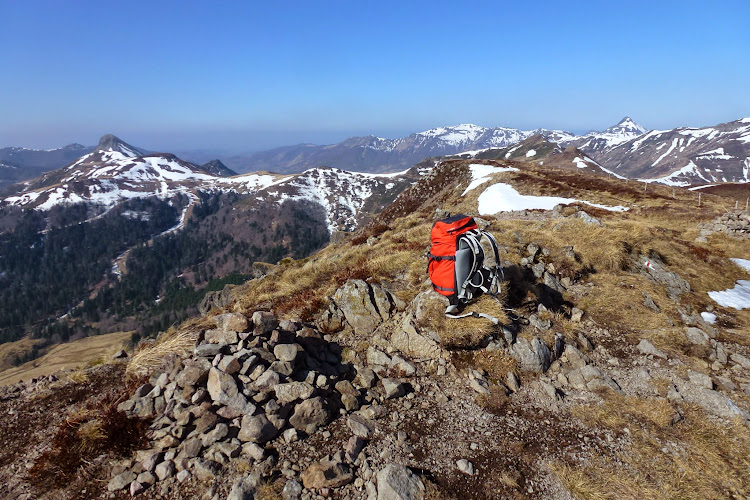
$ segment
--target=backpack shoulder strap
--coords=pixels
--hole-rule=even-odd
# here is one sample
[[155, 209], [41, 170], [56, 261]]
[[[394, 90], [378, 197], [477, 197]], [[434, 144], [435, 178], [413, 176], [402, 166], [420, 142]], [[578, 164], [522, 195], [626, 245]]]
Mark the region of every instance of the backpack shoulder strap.
[[467, 269], [462, 269], [463, 275], [457, 278], [457, 296], [460, 298], [466, 298], [466, 289], [472, 278], [482, 264], [484, 255], [479, 239], [477, 237], [479, 231], [471, 230], [460, 235], [457, 239], [457, 253], [460, 248], [461, 243], [465, 243], [468, 248], [471, 252], [471, 262]]
[[495, 267], [500, 268], [499, 248], [497, 243], [494, 237], [491, 233], [487, 231], [481, 230], [481, 236], [486, 237], [488, 241], [489, 241], [493, 251], [496, 265]]

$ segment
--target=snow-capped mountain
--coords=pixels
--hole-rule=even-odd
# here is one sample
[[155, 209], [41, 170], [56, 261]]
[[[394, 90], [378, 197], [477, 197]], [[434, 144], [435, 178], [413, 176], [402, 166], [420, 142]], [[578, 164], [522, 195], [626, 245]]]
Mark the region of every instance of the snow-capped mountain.
[[111, 135], [105, 135], [95, 149], [66, 167], [47, 173], [25, 184], [19, 193], [4, 200], [5, 204], [30, 207], [46, 210], [56, 205], [83, 202], [107, 206], [112, 206], [126, 199], [156, 195], [167, 197], [204, 182], [214, 180], [215, 176], [170, 154], [147, 154]]
[[262, 170], [286, 173], [299, 172], [318, 166], [328, 166], [351, 171], [384, 172], [406, 169], [428, 157], [462, 154], [468, 152], [478, 152], [490, 149], [501, 149], [520, 142], [536, 134], [541, 134], [549, 140], [564, 146], [574, 145], [591, 153], [621, 143], [644, 133], [645, 129], [626, 117], [616, 125], [601, 132], [591, 132], [580, 137], [567, 131], [546, 129], [526, 130], [503, 127], [490, 128], [469, 124], [435, 128], [396, 139], [389, 139], [373, 136], [353, 137], [337, 144], [323, 146], [308, 144], [278, 148], [245, 156], [240, 156], [224, 159], [228, 165], [238, 171], [251, 171]]
[[604, 151], [642, 135], [648, 131], [645, 128], [635, 122], [629, 117], [625, 117], [616, 125], [608, 128], [602, 132], [590, 132], [579, 137], [574, 137], [562, 140], [557, 140], [557, 138], [550, 138], [554, 141], [566, 145], [573, 145], [593, 156], [600, 154]]
[[504, 127], [488, 128], [469, 124], [447, 127], [439, 127], [396, 139], [389, 139], [372, 136], [350, 138], [340, 143], [326, 146], [306, 144], [283, 147], [246, 156], [224, 159], [228, 165], [238, 171], [251, 171], [262, 170], [286, 173], [297, 172], [320, 166], [328, 166], [346, 170], [379, 173], [406, 169], [428, 157], [450, 155], [475, 150], [506, 147], [541, 132], [555, 136], [561, 140], [576, 137], [568, 132], [540, 130], [528, 131]]
[[[616, 125], [601, 132], [592, 132], [579, 136], [563, 136], [558, 133], [543, 131], [539, 136], [549, 143], [555, 143], [561, 148], [574, 148], [579, 161], [578, 166], [593, 165], [593, 170], [622, 178], [637, 179], [647, 182], [656, 182], [677, 186], [686, 186], [698, 184], [733, 182], [750, 183], [750, 117], [710, 127], [697, 128], [685, 127], [662, 131], [647, 131], [627, 116]], [[461, 153], [461, 157], [518, 159], [518, 160], [543, 162], [555, 166], [566, 167], [549, 147], [536, 156], [530, 150], [538, 154], [543, 146], [527, 143], [541, 140], [537, 136], [532, 136], [505, 150], [490, 149]]]
[[252, 194], [256, 203], [270, 202], [280, 204], [287, 200], [306, 201], [323, 208], [325, 222], [330, 231], [338, 230], [349, 231], [355, 228], [361, 215], [382, 207], [419, 176], [416, 170], [384, 175], [350, 172], [328, 168], [313, 168], [300, 174], [288, 175], [257, 173], [226, 177], [226, 173], [234, 173], [219, 162], [198, 166], [166, 153], [146, 153], [111, 135], [103, 136], [95, 150], [83, 156], [68, 166], [45, 174], [35, 180], [22, 184], [19, 192], [5, 198], [0, 204], [47, 210], [55, 206], [84, 202], [108, 209], [128, 199], [156, 196], [165, 200], [179, 194], [187, 194], [194, 202], [198, 199], [195, 192], [231, 192], [243, 195]]
[[710, 127], [698, 128], [685, 127], [664, 131], [654, 130], [605, 150], [593, 157], [600, 163], [622, 176], [677, 186], [696, 184], [724, 182], [750, 182], [750, 117]]
[[313, 168], [295, 176], [287, 178], [272, 186], [262, 189], [256, 194], [257, 198], [282, 204], [286, 200], [304, 200], [323, 206], [329, 231], [339, 230], [350, 231], [356, 228], [363, 213], [373, 213], [381, 209], [392, 200], [415, 179], [415, 172], [403, 172], [395, 174], [370, 174], [351, 172], [330, 168]]
[[532, 162], [538, 165], [577, 171], [583, 173], [611, 176], [624, 178], [601, 165], [589, 155], [572, 145], [564, 147], [542, 134], [536, 134], [510, 147], [498, 150], [492, 149], [477, 153], [471, 152], [456, 156], [465, 158], [488, 159], [499, 159]]

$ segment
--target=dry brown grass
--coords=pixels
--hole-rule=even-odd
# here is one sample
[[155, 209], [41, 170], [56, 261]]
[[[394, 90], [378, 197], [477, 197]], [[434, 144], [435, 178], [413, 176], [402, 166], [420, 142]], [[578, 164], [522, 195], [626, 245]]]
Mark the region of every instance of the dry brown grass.
[[172, 327], [156, 341], [142, 343], [131, 357], [126, 370], [126, 377], [130, 379], [142, 377], [160, 366], [167, 355], [173, 354], [182, 357], [188, 356], [195, 347], [200, 331], [207, 326], [207, 319], [201, 318], [188, 321], [178, 328]]
[[[499, 326], [493, 324], [489, 319], [470, 317], [456, 319], [446, 318], [444, 308], [441, 303], [434, 301], [428, 305], [426, 318], [420, 326], [436, 332], [440, 338], [442, 345], [450, 349], [462, 349], [476, 347], [487, 337], [498, 330]], [[503, 306], [491, 297], [484, 295], [474, 302], [468, 305], [463, 313], [476, 312], [488, 314], [498, 319], [501, 325], [509, 322]]]
[[[668, 298], [663, 290], [644, 277], [622, 272], [624, 273], [608, 274], [601, 273], [591, 276], [589, 280], [594, 286], [582, 293], [577, 300], [579, 307], [601, 324], [612, 326], [624, 331], [634, 331], [638, 332], [670, 328], [674, 322], [669, 318], [678, 318], [679, 314], [674, 303]], [[646, 291], [661, 308], [661, 312], [653, 311], [644, 304], [644, 291]]]
[[577, 408], [574, 413], [584, 420], [619, 433], [626, 427], [630, 430], [632, 444], [614, 459], [596, 456], [584, 465], [577, 467], [563, 463], [554, 464], [553, 469], [563, 483], [579, 499], [687, 499], [728, 498], [750, 493], [750, 457], [750, 429], [740, 422], [727, 425], [711, 421], [701, 409], [688, 405], [682, 408], [683, 419], [677, 418], [676, 410], [663, 399], [641, 399], [608, 394], [602, 406], [591, 405]]
[[85, 369], [81, 367], [71, 372], [67, 375], [67, 379], [72, 382], [76, 383], [81, 384], [89, 380], [88, 374]]
[[573, 408], [572, 413], [579, 418], [598, 426], [620, 430], [624, 427], [635, 422], [652, 429], [663, 429], [671, 425], [678, 415], [676, 409], [663, 398], [645, 398], [629, 397], [609, 392], [604, 403], [600, 405], [584, 405]]
[[507, 373], [512, 372], [517, 375], [520, 373], [518, 361], [511, 357], [506, 350], [486, 351], [488, 350], [478, 350], [471, 353], [472, 357], [470, 364], [476, 368], [480, 368], [487, 372], [490, 380], [504, 382]]
[[268, 480], [260, 483], [257, 487], [254, 494], [254, 498], [258, 500], [282, 500], [282, 493], [284, 482], [281, 480], [274, 481]]
[[94, 418], [79, 425], [76, 431], [81, 451], [90, 451], [95, 449], [101, 442], [107, 438], [107, 435], [104, 428], [104, 422], [99, 418]]
[[33, 347], [43, 342], [41, 339], [32, 339], [28, 337], [23, 338], [12, 342], [7, 342], [0, 344], [0, 370], [4, 370], [13, 368], [13, 363], [16, 357], [21, 358], [31, 352]]
[[52, 435], [42, 453], [35, 461], [28, 474], [31, 483], [44, 489], [59, 488], [76, 478], [82, 468], [92, 463], [96, 457], [106, 455], [113, 458], [129, 456], [134, 449], [143, 449], [148, 442], [147, 432], [151, 419], [129, 418], [124, 412], [117, 411], [117, 404], [127, 397], [128, 389], [125, 385], [114, 391], [107, 391], [102, 398], [91, 402], [72, 411]]
[[46, 376], [62, 370], [94, 365], [108, 362], [114, 353], [122, 348], [130, 338], [132, 332], [118, 332], [84, 338], [72, 342], [51, 346], [46, 354], [37, 359], [30, 361], [19, 366], [6, 369], [0, 373], [0, 385], [10, 384], [19, 381]]
[[507, 487], [516, 490], [520, 489], [517, 479], [507, 472], [503, 472], [500, 477], [501, 483]]

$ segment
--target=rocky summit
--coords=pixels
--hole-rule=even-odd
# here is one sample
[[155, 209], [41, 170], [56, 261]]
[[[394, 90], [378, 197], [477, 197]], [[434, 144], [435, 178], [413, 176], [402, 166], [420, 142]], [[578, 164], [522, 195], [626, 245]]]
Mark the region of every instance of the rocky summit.
[[[0, 388], [0, 410], [11, 417], [0, 430], [0, 496], [11, 498], [317, 499], [527, 498], [531, 499], [672, 498], [745, 498], [750, 492], [746, 459], [750, 446], [750, 307], [745, 294], [749, 266], [745, 210], [728, 210], [729, 198], [707, 192], [701, 195], [680, 187], [649, 186], [604, 175], [539, 164], [521, 159], [445, 159], [359, 229], [305, 258], [284, 260], [244, 283], [206, 294], [198, 315], [87, 365]], [[444, 316], [449, 300], [433, 290], [425, 269], [433, 221], [460, 212], [473, 214], [475, 222], [498, 239], [502, 284], [497, 300], [484, 294], [468, 304], [464, 312], [490, 314], [455, 319]]]

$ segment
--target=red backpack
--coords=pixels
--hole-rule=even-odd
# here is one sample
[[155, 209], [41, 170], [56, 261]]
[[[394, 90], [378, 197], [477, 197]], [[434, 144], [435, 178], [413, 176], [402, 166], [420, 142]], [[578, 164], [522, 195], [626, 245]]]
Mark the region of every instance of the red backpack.
[[[476, 313], [460, 316], [456, 315], [471, 299], [487, 292], [497, 300], [501, 271], [497, 242], [488, 231], [480, 230], [472, 217], [461, 214], [435, 222], [431, 231], [431, 247], [428, 257], [428, 270], [434, 289], [439, 293], [449, 298], [451, 304], [446, 310], [446, 315], [453, 317], [476, 316]], [[485, 252], [482, 245], [483, 239], [492, 250], [494, 258], [494, 265], [488, 266], [485, 262]]]

